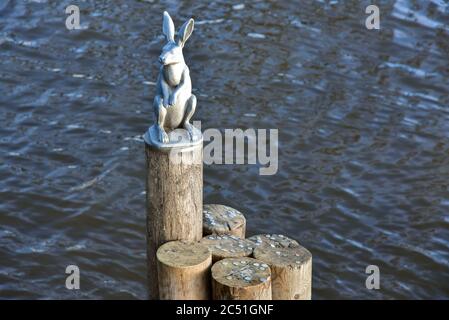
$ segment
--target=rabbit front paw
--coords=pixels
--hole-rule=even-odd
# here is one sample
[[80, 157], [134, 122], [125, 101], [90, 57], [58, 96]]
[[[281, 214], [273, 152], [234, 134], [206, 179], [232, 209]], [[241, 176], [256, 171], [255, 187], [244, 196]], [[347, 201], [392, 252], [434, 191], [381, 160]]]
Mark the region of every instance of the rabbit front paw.
[[167, 134], [163, 128], [159, 126], [158, 129], [159, 133], [158, 131], [159, 141], [163, 143], [168, 143], [170, 142], [169, 138]]
[[177, 96], [176, 94], [173, 94], [169, 96], [169, 98], [168, 102], [169, 106], [174, 106], [176, 104]]

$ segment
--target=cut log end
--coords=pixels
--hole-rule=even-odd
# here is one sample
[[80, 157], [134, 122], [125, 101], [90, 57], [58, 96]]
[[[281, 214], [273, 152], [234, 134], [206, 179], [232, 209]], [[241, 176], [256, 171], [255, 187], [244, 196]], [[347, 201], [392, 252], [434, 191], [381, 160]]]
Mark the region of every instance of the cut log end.
[[246, 220], [242, 213], [235, 209], [224, 205], [214, 204], [208, 204], [203, 206], [203, 235], [218, 234], [220, 235], [225, 234], [229, 234], [234, 235], [241, 238], [245, 238], [246, 226]]
[[215, 263], [212, 268], [213, 294], [213, 298], [217, 300], [271, 300], [271, 272], [267, 263], [251, 258], [227, 258]]
[[214, 262], [218, 261], [222, 259], [227, 258], [247, 257], [251, 255], [253, 251], [254, 247], [253, 243], [247, 240], [239, 238], [235, 236], [231, 235], [210, 235], [205, 237], [201, 241], [201, 243], [207, 246], [212, 254], [212, 258]]
[[312, 259], [312, 255], [308, 250], [301, 246], [293, 248], [272, 248], [262, 247], [254, 249], [254, 257], [263, 261], [265, 261], [271, 265], [285, 267], [299, 268], [308, 262]]
[[267, 282], [270, 277], [270, 270], [268, 264], [252, 258], [228, 258], [215, 263], [213, 269], [213, 275], [214, 279], [225, 285], [232, 287], [246, 287], [258, 285]]
[[211, 254], [206, 246], [202, 245], [198, 243], [185, 241], [173, 241], [164, 244], [158, 249], [157, 254], [157, 259], [162, 263], [171, 267], [178, 268], [191, 267], [203, 264], [210, 258]]
[[253, 242], [255, 247], [261, 247], [282, 248], [291, 248], [298, 247], [300, 246], [298, 242], [296, 240], [292, 239], [280, 234], [265, 234], [261, 235], [256, 235], [249, 238], [247, 239], [252, 242]]

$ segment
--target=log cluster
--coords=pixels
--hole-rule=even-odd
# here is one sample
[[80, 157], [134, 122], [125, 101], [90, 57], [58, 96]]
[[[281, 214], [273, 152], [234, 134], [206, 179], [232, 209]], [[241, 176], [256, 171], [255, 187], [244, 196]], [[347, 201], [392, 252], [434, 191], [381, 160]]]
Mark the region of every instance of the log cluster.
[[157, 253], [158, 289], [160, 299], [177, 299], [200, 300], [204, 299], [227, 300], [311, 300], [312, 254], [295, 240], [283, 235], [275, 234], [266, 234], [256, 235], [245, 239], [246, 220], [240, 212], [227, 206], [217, 205], [205, 205], [203, 211], [203, 238], [199, 241], [171, 241], [160, 246]]

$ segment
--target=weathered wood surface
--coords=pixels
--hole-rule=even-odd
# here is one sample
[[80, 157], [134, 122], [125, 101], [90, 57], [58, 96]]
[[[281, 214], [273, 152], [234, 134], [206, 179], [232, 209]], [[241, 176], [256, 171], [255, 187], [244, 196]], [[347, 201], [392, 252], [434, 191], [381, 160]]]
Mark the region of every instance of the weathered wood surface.
[[253, 243], [245, 239], [242, 239], [236, 236], [230, 235], [211, 235], [204, 237], [200, 242], [208, 247], [212, 254], [212, 258], [213, 262], [215, 262], [225, 258], [243, 257], [247, 257], [251, 255], [253, 251], [254, 247]]
[[279, 248], [300, 247], [299, 243], [295, 240], [280, 234], [259, 234], [261, 235], [256, 235], [248, 238], [249, 241], [253, 242], [255, 247], [264, 247]]
[[203, 207], [203, 236], [214, 234], [218, 234], [221, 235], [226, 234], [230, 234], [244, 239], [246, 230], [246, 220], [243, 214], [237, 210], [233, 208], [224, 205], [214, 204], [204, 204]]
[[210, 291], [211, 277], [210, 270], [212, 263], [212, 257], [207, 247], [197, 242], [174, 241], [163, 244], [157, 251], [157, 267], [158, 273], [159, 295], [160, 299], [165, 300], [202, 300], [211, 299]]
[[275, 248], [264, 246], [260, 246], [255, 249], [253, 255], [255, 258], [265, 262], [270, 266], [272, 278], [272, 296], [273, 300], [311, 300], [312, 276], [312, 256], [310, 252], [302, 246], [286, 248]]
[[212, 268], [212, 296], [214, 300], [271, 300], [272, 296], [271, 283], [271, 275], [269, 266], [263, 262], [252, 258], [227, 258], [215, 263]]
[[202, 155], [202, 144], [173, 152], [162, 151], [145, 144], [147, 174], [146, 187], [147, 193], [146, 197], [147, 213], [147, 243], [149, 299], [159, 299], [157, 280], [156, 251], [164, 242], [176, 240], [184, 240], [197, 241], [202, 238], [202, 210], [203, 178]]

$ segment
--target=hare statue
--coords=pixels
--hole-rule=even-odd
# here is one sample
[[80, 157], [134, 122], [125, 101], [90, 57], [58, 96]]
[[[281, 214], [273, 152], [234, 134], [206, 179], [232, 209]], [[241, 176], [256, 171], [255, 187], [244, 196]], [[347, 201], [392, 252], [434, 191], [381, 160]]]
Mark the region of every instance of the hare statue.
[[192, 87], [188, 66], [185, 63], [182, 50], [186, 42], [192, 33], [194, 28], [194, 20], [190, 19], [184, 23], [178, 32], [177, 38], [175, 41], [175, 33], [174, 24], [169, 14], [164, 11], [163, 18], [163, 32], [167, 42], [163, 48], [159, 60], [161, 65], [156, 84], [157, 90], [153, 105], [157, 124], [155, 127], [156, 131], [156, 136], [160, 143], [168, 143], [169, 139], [168, 132], [178, 128], [183, 128], [187, 130], [191, 139], [193, 139], [194, 131], [194, 127], [189, 122], [195, 111], [196, 105], [196, 97], [191, 93]]

